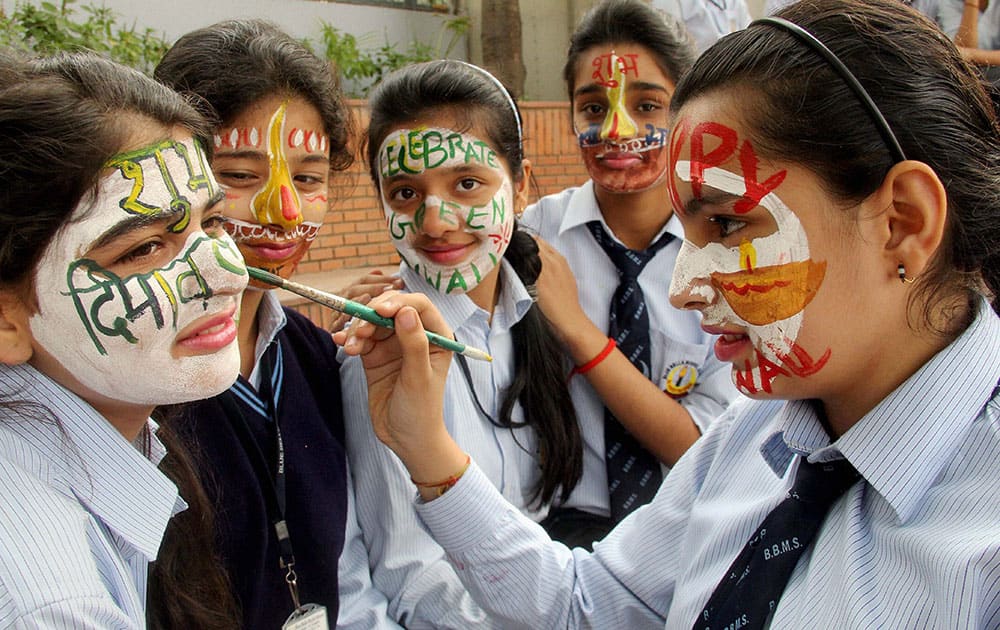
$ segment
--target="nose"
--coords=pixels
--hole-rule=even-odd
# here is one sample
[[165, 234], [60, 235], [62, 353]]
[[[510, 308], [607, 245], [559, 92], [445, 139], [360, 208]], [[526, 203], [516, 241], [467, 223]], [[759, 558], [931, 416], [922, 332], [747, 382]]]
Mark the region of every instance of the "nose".
[[626, 98], [626, 77], [621, 59], [612, 52], [611, 59], [612, 75], [608, 94], [609, 108], [604, 122], [600, 131], [601, 140], [616, 140], [634, 137], [638, 132], [638, 126], [628, 113]]
[[676, 262], [669, 291], [670, 304], [677, 309], [694, 310], [700, 310], [715, 302], [717, 295], [708, 275], [709, 267], [701, 250], [686, 240], [682, 246]]
[[269, 124], [268, 137], [268, 157], [269, 175], [264, 187], [253, 197], [252, 206], [261, 225], [276, 225], [285, 230], [289, 230], [302, 223], [301, 202], [291, 174], [282, 143], [287, 102], [284, 102], [274, 114]]
[[277, 172], [272, 171], [270, 176], [264, 187], [253, 198], [253, 207], [259, 223], [263, 225], [274, 225], [286, 230], [292, 229], [303, 221], [301, 213], [299, 196], [285, 167]]
[[432, 238], [439, 238], [459, 227], [459, 220], [455, 210], [457, 206], [438, 197], [428, 196], [425, 201], [423, 215], [416, 222], [421, 232]]

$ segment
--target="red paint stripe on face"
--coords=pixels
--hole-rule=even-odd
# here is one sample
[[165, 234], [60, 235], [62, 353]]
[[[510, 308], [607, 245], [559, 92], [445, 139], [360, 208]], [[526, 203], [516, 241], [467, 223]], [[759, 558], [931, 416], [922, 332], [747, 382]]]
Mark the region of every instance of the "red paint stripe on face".
[[282, 214], [285, 219], [291, 221], [295, 219], [299, 214], [299, 210], [296, 204], [294, 196], [291, 190], [286, 186], [281, 186], [280, 191]]

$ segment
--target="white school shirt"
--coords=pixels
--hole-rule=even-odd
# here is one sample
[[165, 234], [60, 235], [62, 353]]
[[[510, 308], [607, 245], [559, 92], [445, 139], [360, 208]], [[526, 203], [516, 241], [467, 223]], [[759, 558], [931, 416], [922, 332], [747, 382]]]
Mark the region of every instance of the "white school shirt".
[[91, 406], [26, 363], [18, 366], [0, 365], [0, 392], [5, 400], [24, 400], [47, 408], [0, 410], [0, 628], [144, 628], [148, 563], [155, 560], [169, 518], [186, 507], [174, 484], [156, 467], [166, 452], [155, 436], [156, 423], [148, 419], [151, 454], [148, 460]]
[[690, 628], [718, 583], [764, 516], [785, 497], [801, 456], [813, 462], [846, 458], [864, 477], [833, 504], [811, 547], [800, 557], [769, 626], [774, 630], [817, 628], [941, 629], [1000, 629], [1000, 320], [983, 300], [974, 323], [958, 339], [936, 355], [832, 444], [811, 401], [749, 401], [733, 405], [677, 463], [651, 504], [638, 508], [589, 553], [550, 541], [543, 530], [505, 505], [473, 466], [445, 496], [416, 506], [423, 520], [448, 553], [473, 596], [496, 615], [506, 617], [504, 628]]
[[[399, 628], [387, 615], [387, 602], [384, 594], [374, 588], [371, 579], [368, 555], [357, 518], [351, 465], [347, 461], [347, 509], [344, 546], [338, 561], [338, 588], [339, 610], [336, 625], [339, 630], [374, 630], [378, 628]], [[274, 290], [266, 290], [257, 312], [258, 336], [255, 346], [254, 366], [248, 380], [256, 390], [260, 385], [260, 360], [287, 322], [287, 316]]]
[[[342, 356], [341, 380], [343, 390], [348, 453], [354, 474], [358, 516], [369, 552], [374, 585], [389, 598], [389, 614], [406, 628], [444, 628], [491, 627], [480, 609], [473, 604], [445, 558], [442, 549], [426, 533], [411, 505], [415, 489], [403, 464], [374, 436], [368, 411], [367, 386], [360, 358]], [[510, 264], [501, 259], [500, 294], [492, 319], [465, 294], [444, 295], [430, 289], [422, 278], [403, 263], [400, 272], [408, 291], [423, 291], [442, 314], [460, 342], [484, 350], [493, 356], [493, 362], [467, 360], [473, 385], [482, 407], [494, 418], [498, 418], [503, 391], [510, 385], [514, 371], [511, 327], [522, 319], [533, 302]], [[532, 520], [540, 520], [547, 515], [547, 508], [528, 504], [540, 476], [536, 434], [532, 428], [505, 429], [495, 426], [478, 411], [456, 355], [449, 370], [445, 388], [444, 413], [449, 434], [479, 464], [486, 478], [510, 504]], [[512, 421], [523, 422], [523, 412], [519, 403], [514, 405]]]
[[[649, 312], [651, 347], [651, 380], [664, 391], [667, 376], [677, 369], [697, 369], [696, 386], [678, 401], [690, 415], [701, 432], [739, 395], [732, 381], [730, 365], [719, 361], [714, 354], [715, 336], [708, 335], [700, 328], [701, 318], [698, 312], [675, 309], [669, 302], [669, 288], [674, 267], [683, 238], [683, 231], [678, 219], [673, 215], [663, 229], [675, 238], [655, 254], [640, 274], [639, 280]], [[589, 181], [583, 186], [545, 197], [527, 208], [521, 219], [523, 229], [540, 235], [565, 257], [576, 279], [580, 304], [586, 314], [600, 330], [608, 330], [612, 297], [619, 283], [619, 276], [614, 264], [595, 240], [586, 225], [587, 221], [600, 220], [605, 230], [612, 233], [604, 222], [594, 194], [593, 183]], [[606, 517], [609, 513], [609, 497], [604, 448], [604, 403], [585, 377], [575, 376], [569, 384], [584, 442], [583, 478], [563, 505]]]
[[673, 16], [682, 22], [695, 43], [699, 55], [723, 36], [746, 27], [752, 20], [745, 0], [651, 0], [652, 7]]

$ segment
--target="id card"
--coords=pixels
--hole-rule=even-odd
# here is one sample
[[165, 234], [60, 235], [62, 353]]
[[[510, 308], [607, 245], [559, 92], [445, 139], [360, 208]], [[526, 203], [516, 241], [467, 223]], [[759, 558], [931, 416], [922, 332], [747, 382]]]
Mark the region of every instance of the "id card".
[[327, 610], [324, 606], [313, 604], [305, 604], [293, 612], [282, 626], [282, 630], [329, 630]]

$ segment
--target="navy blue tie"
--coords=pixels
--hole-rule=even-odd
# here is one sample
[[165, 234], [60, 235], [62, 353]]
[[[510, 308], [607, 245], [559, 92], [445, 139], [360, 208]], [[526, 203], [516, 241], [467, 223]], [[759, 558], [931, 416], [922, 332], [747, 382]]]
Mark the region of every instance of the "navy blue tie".
[[[649, 317], [643, 293], [638, 283], [638, 276], [655, 254], [672, 240], [672, 235], [665, 233], [646, 250], [636, 251], [627, 248], [613, 239], [604, 229], [600, 221], [589, 221], [587, 226], [594, 238], [615, 265], [619, 276], [619, 285], [612, 298], [608, 333], [621, 351], [649, 379], [651, 374], [651, 364]], [[662, 474], [658, 459], [643, 448], [610, 411], [605, 408], [605, 455], [610, 496], [610, 517], [615, 524], [635, 509], [651, 500], [662, 482]]]
[[811, 544], [830, 507], [861, 476], [847, 460], [811, 464], [802, 458], [792, 487], [787, 497], [772, 510], [753, 534], [721, 580], [694, 625], [692, 630], [715, 630], [736, 627], [747, 630], [766, 628], [790, 577], [800, 557]]

